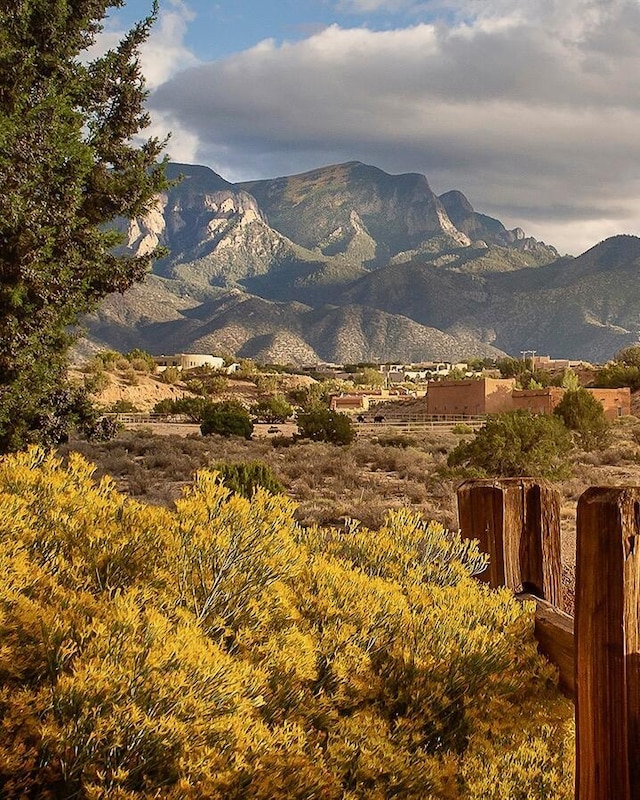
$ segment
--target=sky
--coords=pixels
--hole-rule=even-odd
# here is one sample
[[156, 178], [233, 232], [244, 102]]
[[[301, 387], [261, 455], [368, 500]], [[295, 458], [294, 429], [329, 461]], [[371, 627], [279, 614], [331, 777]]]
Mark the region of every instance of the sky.
[[[160, 0], [160, 15], [143, 53], [143, 66], [150, 91], [151, 134], [172, 133], [167, 152], [174, 161], [207, 165], [231, 182], [294, 174], [325, 165], [357, 160], [393, 173], [416, 172], [425, 174], [437, 195], [454, 188], [463, 192], [475, 208], [558, 248], [561, 253], [579, 254], [608, 236], [623, 233], [640, 235], [640, 0], [226, 0]], [[113, 10], [95, 52], [115, 42], [132, 22], [148, 14], [152, 0], [127, 0], [125, 7]]]

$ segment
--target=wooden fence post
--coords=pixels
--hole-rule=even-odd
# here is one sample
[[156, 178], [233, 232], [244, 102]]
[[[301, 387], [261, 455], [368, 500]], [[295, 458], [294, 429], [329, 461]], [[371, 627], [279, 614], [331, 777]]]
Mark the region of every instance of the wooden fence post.
[[458, 489], [459, 526], [463, 537], [479, 540], [481, 550], [489, 554], [490, 562], [487, 570], [479, 577], [495, 587], [507, 586], [517, 593], [527, 592], [562, 608], [562, 578], [560, 532], [560, 494], [545, 482], [524, 478], [511, 479], [466, 481]]
[[575, 629], [576, 665], [576, 715], [577, 755], [576, 794], [578, 800], [639, 800], [640, 791], [640, 488], [610, 488], [594, 487], [584, 493], [578, 502]]

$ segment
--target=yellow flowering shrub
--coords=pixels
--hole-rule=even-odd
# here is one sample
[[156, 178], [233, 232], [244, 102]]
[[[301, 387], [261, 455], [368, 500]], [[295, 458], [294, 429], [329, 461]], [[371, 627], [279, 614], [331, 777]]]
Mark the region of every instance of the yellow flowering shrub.
[[76, 798], [90, 800], [202, 800], [382, 800], [393, 796], [405, 800], [572, 798], [572, 707], [557, 691], [552, 669], [538, 656], [532, 634], [532, 609], [473, 580], [486, 561], [475, 546], [403, 510], [390, 515], [380, 532], [371, 532], [353, 523], [347, 531], [300, 528], [293, 519], [291, 501], [259, 490], [250, 501], [228, 491], [211, 473], [203, 472], [172, 510], [145, 506], [121, 495], [109, 479], [94, 483], [91, 466], [77, 455], [67, 465], [34, 448], [0, 461], [0, 796], [4, 798]]

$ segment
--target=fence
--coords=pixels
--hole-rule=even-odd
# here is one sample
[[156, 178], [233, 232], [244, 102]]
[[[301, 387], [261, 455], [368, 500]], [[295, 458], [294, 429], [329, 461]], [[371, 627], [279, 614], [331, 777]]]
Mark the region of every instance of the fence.
[[506, 586], [537, 601], [535, 633], [541, 650], [559, 667], [561, 687], [574, 698], [576, 709], [576, 800], [640, 800], [640, 499], [640, 487], [593, 487], [583, 494], [578, 503], [575, 604], [575, 620], [557, 608], [562, 601], [559, 494], [549, 485], [524, 478], [494, 481], [467, 481], [458, 490], [459, 521], [463, 537], [479, 539], [481, 548], [490, 555], [490, 565], [481, 577], [494, 586]]
[[358, 435], [373, 435], [378, 434], [387, 428], [391, 428], [395, 432], [422, 432], [426, 430], [436, 430], [449, 431], [456, 426], [465, 425], [476, 431], [486, 423], [486, 416], [441, 415], [405, 416], [398, 416], [394, 415], [388, 419], [383, 418], [380, 422], [369, 421], [365, 422], [354, 422], [354, 426]]

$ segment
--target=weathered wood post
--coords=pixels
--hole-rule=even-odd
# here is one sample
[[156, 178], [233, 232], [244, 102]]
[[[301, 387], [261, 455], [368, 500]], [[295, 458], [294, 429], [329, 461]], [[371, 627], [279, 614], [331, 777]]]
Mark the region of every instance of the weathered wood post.
[[478, 577], [495, 587], [507, 586], [517, 593], [528, 592], [557, 606], [562, 607], [562, 577], [560, 531], [560, 499], [558, 491], [545, 482], [526, 478], [466, 481], [458, 489], [459, 526], [463, 537], [479, 540], [481, 550], [489, 554], [490, 562], [487, 570]]
[[610, 488], [594, 487], [584, 493], [578, 502], [575, 629], [576, 643], [576, 715], [577, 753], [576, 798], [582, 800], [639, 800], [640, 793], [640, 488]]

